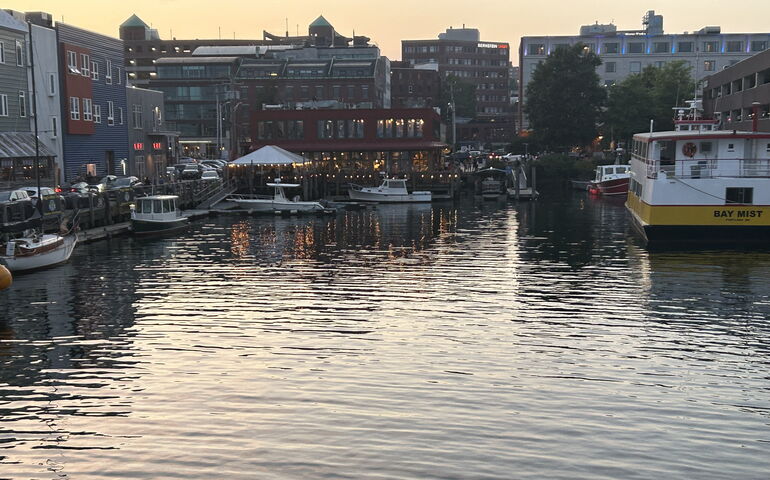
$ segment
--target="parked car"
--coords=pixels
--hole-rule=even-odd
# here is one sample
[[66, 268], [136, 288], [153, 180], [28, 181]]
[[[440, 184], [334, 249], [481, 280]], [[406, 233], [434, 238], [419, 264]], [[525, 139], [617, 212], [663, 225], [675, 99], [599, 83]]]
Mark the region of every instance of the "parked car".
[[222, 173], [223, 166], [219, 161], [215, 160], [204, 160], [200, 163], [203, 165], [214, 169], [219, 173]]
[[37, 187], [26, 186], [28, 187], [21, 187], [22, 190], [26, 191], [29, 197], [33, 202], [36, 206], [41, 196], [43, 197], [52, 196], [58, 196], [61, 202], [61, 206], [65, 204], [65, 197], [57, 192], [54, 188], [48, 187], [40, 187], [39, 192]]
[[178, 177], [179, 179], [186, 180], [191, 180], [200, 179], [202, 174], [201, 170], [197, 164], [189, 164], [182, 170]]
[[0, 192], [0, 202], [9, 202], [26, 201], [30, 200], [29, 194], [23, 189], [13, 190]]
[[99, 192], [96, 188], [86, 182], [77, 182], [69, 185], [66, 184], [61, 187], [62, 193], [65, 200], [65, 204], [67, 209], [86, 208], [90, 205], [88, 198]]
[[216, 181], [220, 180], [220, 177], [216, 170], [207, 170], [209, 171], [204, 171], [201, 175], [201, 180], [206, 181]]
[[195, 159], [190, 157], [180, 157], [178, 163], [181, 164], [196, 164], [199, 162]]
[[132, 176], [128, 176], [126, 177], [120, 177], [115, 179], [108, 188], [113, 189], [123, 188], [128, 187], [133, 187], [137, 185], [142, 185], [142, 181], [138, 177]]

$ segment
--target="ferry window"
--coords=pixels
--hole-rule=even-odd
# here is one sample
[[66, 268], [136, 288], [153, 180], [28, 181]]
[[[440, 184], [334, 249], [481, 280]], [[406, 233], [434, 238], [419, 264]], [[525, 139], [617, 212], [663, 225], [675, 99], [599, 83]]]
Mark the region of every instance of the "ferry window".
[[739, 204], [753, 204], [753, 188], [726, 188], [725, 198], [726, 204], [736, 203]]
[[163, 204], [164, 210], [164, 212], [170, 212], [174, 209], [172, 207], [171, 200], [164, 200], [164, 206]]
[[162, 201], [160, 200], [154, 200], [153, 203], [154, 213], [160, 213], [162, 210]]
[[769, 152], [770, 152], [770, 143], [768, 143], [766, 147], [766, 151]]
[[680, 130], [682, 131], [686, 131], [690, 130], [690, 126], [688, 125], [680, 125]]
[[660, 157], [661, 165], [673, 165], [675, 158], [675, 141], [659, 141], [660, 147]]
[[729, 152], [734, 152], [735, 150], [735, 145], [732, 143], [728, 143], [727, 150]]
[[704, 154], [709, 153], [712, 151], [712, 142], [700, 142], [700, 152]]

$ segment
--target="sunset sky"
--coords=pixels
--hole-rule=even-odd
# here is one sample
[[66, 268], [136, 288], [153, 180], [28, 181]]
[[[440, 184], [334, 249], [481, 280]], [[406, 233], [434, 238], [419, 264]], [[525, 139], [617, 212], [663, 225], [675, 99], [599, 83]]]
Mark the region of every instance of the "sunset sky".
[[220, 26], [222, 38], [242, 38], [261, 39], [263, 29], [275, 34], [284, 34], [288, 20], [290, 34], [306, 34], [308, 24], [322, 13], [342, 35], [368, 35], [390, 59], [400, 60], [400, 40], [405, 39], [423, 39], [434, 38], [449, 26], [460, 27], [464, 24], [481, 30], [482, 40], [510, 42], [514, 53], [518, 47], [519, 37], [529, 35], [575, 35], [583, 24], [614, 22], [620, 30], [641, 28], [641, 19], [648, 9], [664, 16], [664, 28], [667, 33], [679, 33], [696, 30], [707, 25], [720, 25], [723, 32], [745, 33], [770, 31], [770, 0], [743, 0], [738, 9], [723, 1], [707, 0], [652, 1], [628, 0], [622, 2], [606, 0], [518, 2], [513, 0], [442, 0], [412, 1], [394, 0], [382, 2], [355, 0], [335, 0], [327, 2], [304, 0], [263, 0], [256, 2], [229, 0], [135, 0], [125, 2], [85, 0], [5, 0], [1, 7], [25, 11], [47, 11], [60, 21], [117, 37], [119, 24], [135, 13], [159, 32], [161, 38], [170, 38], [171, 31], [176, 38], [218, 38]]

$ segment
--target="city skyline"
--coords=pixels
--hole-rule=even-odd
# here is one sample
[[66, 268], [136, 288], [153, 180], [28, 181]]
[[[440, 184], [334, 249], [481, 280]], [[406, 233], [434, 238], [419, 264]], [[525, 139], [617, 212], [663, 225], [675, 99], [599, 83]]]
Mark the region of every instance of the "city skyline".
[[[413, 12], [415, 3], [399, 1], [389, 3], [392, 8], [371, 12], [372, 8], [362, 8], [360, 2], [342, 0], [319, 8], [318, 4], [307, 0], [294, 0], [283, 2], [268, 0], [257, 6], [244, 6], [232, 0], [219, 1], [214, 15], [204, 15], [206, 24], [201, 26], [197, 16], [210, 9], [210, 3], [199, 0], [138, 0], [118, 6], [90, 0], [74, 0], [64, 3], [59, 0], [16, 0], [6, 2], [3, 8], [25, 11], [46, 11], [56, 20], [117, 38], [119, 25], [134, 13], [156, 29], [162, 39], [210, 39], [225, 38], [261, 39], [263, 29], [274, 34], [284, 34], [288, 28], [289, 35], [306, 34], [308, 24], [322, 14], [341, 35], [365, 35], [381, 48], [382, 54], [393, 60], [401, 60], [401, 40], [435, 38], [447, 28], [478, 28], [483, 40], [511, 43], [512, 53], [517, 50], [521, 36], [548, 35], [577, 35], [581, 25], [614, 23], [620, 30], [641, 29], [642, 16], [650, 9], [663, 16], [665, 33], [680, 33], [697, 30], [705, 26], [718, 25], [727, 33], [754, 33], [768, 30], [765, 20], [770, 13], [770, 3], [759, 0], [744, 2], [742, 11], [750, 10], [752, 15], [732, 16], [719, 13], [725, 4], [715, 1], [682, 1], [674, 5], [658, 1], [631, 0], [620, 6], [615, 2], [600, 0], [592, 2], [590, 9], [572, 2], [551, 1], [546, 3], [519, 5], [501, 0], [481, 0], [472, 4], [458, 0], [432, 1], [421, 4], [422, 12]], [[517, 64], [517, 55], [511, 54], [511, 62]]]

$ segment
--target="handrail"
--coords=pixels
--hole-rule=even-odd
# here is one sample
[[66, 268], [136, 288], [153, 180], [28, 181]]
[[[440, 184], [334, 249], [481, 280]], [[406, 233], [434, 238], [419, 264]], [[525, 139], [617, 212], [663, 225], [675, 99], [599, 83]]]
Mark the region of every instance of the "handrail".
[[668, 177], [685, 178], [765, 178], [770, 177], [770, 158], [699, 158], [677, 159], [673, 161], [666, 161], [664, 165], [661, 160], [642, 159], [635, 156], [634, 160], [644, 163], [647, 171], [646, 176], [650, 179], [657, 179], [662, 172]]

